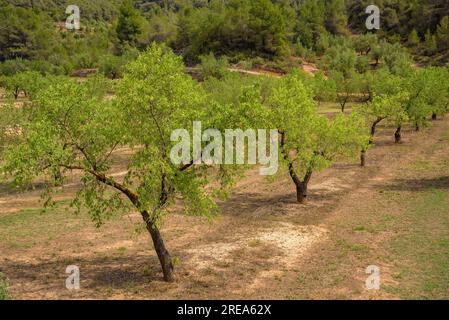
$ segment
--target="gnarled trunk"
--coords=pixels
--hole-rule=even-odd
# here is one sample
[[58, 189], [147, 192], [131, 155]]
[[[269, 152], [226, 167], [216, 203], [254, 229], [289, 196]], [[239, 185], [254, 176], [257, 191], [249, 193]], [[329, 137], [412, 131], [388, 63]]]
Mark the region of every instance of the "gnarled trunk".
[[297, 202], [303, 204], [305, 204], [307, 201], [307, 188], [308, 188], [307, 184], [300, 182], [302, 183], [297, 184], [296, 186], [297, 198]]
[[347, 93], [344, 98], [342, 98], [344, 99], [340, 101], [341, 111], [343, 114], [345, 111], [346, 105], [349, 99], [349, 95]]
[[308, 184], [312, 176], [312, 170], [308, 169], [303, 180], [301, 180], [295, 171], [294, 166], [291, 160], [289, 159], [287, 150], [285, 150], [285, 132], [279, 131], [281, 135], [281, 146], [284, 158], [288, 163], [289, 174], [296, 187], [297, 201], [299, 203], [304, 204], [307, 202], [308, 190]]
[[297, 202], [301, 204], [305, 204], [307, 203], [308, 193], [308, 184], [310, 180], [312, 175], [312, 171], [310, 169], [306, 174], [303, 180], [299, 180], [296, 174], [292, 175], [291, 176], [293, 181], [294, 181], [296, 188], [297, 198]]
[[[147, 229], [150, 234], [162, 268], [164, 280], [168, 282], [174, 281], [174, 276], [173, 272], [174, 268], [171, 256], [166, 248], [160, 232], [155, 223], [151, 218], [150, 214], [146, 210], [140, 211], [140, 212], [145, 223]], [[94, 170], [88, 170], [97, 180], [118, 190], [128, 197], [131, 202], [136, 208], [140, 209], [142, 206], [140, 201], [138, 195], [126, 187], [101, 173], [99, 173]], [[165, 175], [162, 180], [162, 190], [159, 207], [160, 208], [166, 203], [168, 196], [167, 190], [165, 186]]]
[[151, 236], [154, 246], [155, 250], [157, 254], [162, 268], [164, 280], [167, 282], [174, 282], [174, 272], [173, 274], [174, 269], [173, 262], [171, 256], [165, 246], [165, 244], [159, 230], [155, 224], [150, 221], [148, 212], [142, 212], [142, 216], [146, 224], [146, 227]]
[[395, 141], [396, 143], [400, 143], [402, 139], [401, 130], [402, 130], [402, 126], [398, 126], [398, 127], [395, 133]]
[[[369, 144], [370, 145], [372, 145], [374, 142], [374, 137], [376, 132], [376, 128], [379, 123], [385, 119], [385, 117], [379, 117], [372, 123], [371, 130]], [[361, 153], [361, 165], [363, 168], [366, 164], [366, 150], [362, 150]]]

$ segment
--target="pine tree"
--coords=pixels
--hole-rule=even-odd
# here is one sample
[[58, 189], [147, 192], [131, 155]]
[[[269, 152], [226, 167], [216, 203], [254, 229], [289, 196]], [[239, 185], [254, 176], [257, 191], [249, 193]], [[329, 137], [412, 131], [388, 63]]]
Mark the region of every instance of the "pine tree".
[[430, 55], [435, 54], [437, 50], [437, 43], [435, 35], [434, 35], [429, 31], [431, 30], [427, 30], [425, 37], [425, 41], [426, 49], [427, 54]]
[[420, 39], [416, 30], [417, 29], [413, 29], [411, 33], [409, 34], [408, 39], [408, 44], [413, 47], [419, 44], [420, 40]]
[[116, 28], [118, 39], [123, 43], [135, 44], [138, 36], [142, 33], [143, 25], [142, 18], [138, 10], [134, 8], [132, 0], [125, 0], [120, 8], [120, 15], [118, 21], [117, 28]]
[[449, 49], [449, 16], [446, 16], [441, 19], [439, 26], [437, 28], [436, 37], [438, 41], [438, 45], [440, 49], [445, 50], [445, 49]]

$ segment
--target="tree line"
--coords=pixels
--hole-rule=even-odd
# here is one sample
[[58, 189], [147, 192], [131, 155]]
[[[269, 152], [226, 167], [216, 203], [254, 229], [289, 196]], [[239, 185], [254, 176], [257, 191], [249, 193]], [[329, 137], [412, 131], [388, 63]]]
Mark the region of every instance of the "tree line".
[[[191, 63], [199, 62], [201, 56], [212, 52], [218, 56], [226, 55], [235, 63], [245, 60], [259, 59], [274, 60], [280, 67], [290, 55], [312, 59], [322, 56], [338, 38], [350, 39], [352, 33], [365, 34], [366, 7], [369, 1], [335, 0], [257, 0], [252, 1], [236, 0], [151, 0], [78, 1], [81, 11], [81, 30], [70, 31], [65, 29], [65, 8], [71, 2], [64, 0], [0, 0], [0, 63], [0, 74], [10, 74], [31, 69], [46, 74], [69, 74], [74, 70], [82, 68], [100, 68], [111, 77], [119, 77], [123, 72], [123, 66], [154, 41], [165, 43]], [[376, 32], [378, 38], [389, 43], [403, 43], [415, 55], [421, 57], [426, 64], [446, 64], [445, 54], [449, 48], [449, 10], [446, 0], [422, 1], [389, 0], [373, 2], [381, 8], [382, 28]]]

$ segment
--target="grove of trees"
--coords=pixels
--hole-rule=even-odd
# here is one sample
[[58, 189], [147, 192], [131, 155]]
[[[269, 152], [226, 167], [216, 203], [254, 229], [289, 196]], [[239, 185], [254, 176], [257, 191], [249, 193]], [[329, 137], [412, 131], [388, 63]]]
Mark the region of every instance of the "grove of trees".
[[[368, 164], [369, 149], [374, 146], [379, 125], [385, 124], [395, 142], [403, 142], [403, 127], [410, 126], [419, 131], [449, 112], [449, 71], [446, 64], [449, 34], [449, 8], [446, 1], [431, 1], [435, 6], [423, 1], [375, 1], [385, 13], [385, 27], [373, 34], [363, 31], [366, 1], [322, 0], [247, 0], [82, 1], [82, 29], [75, 31], [64, 30], [61, 26], [67, 1], [0, 0], [0, 163], [1, 179], [13, 179], [18, 186], [25, 187], [44, 181], [43, 195], [51, 206], [52, 193], [63, 185], [69, 175], [79, 176], [79, 189], [71, 202], [75, 211], [87, 210], [96, 226], [100, 226], [110, 217], [132, 211], [139, 213], [153, 243], [166, 281], [174, 281], [174, 262], [161, 233], [164, 218], [177, 204], [185, 214], [211, 218], [219, 211], [217, 201], [228, 195], [235, 183], [252, 165], [238, 166], [196, 162], [204, 155], [188, 150], [193, 161], [175, 165], [170, 158], [171, 149], [178, 143], [171, 138], [179, 128], [191, 131], [195, 121], [201, 121], [203, 128], [214, 128], [224, 133], [226, 129], [272, 129], [279, 133], [278, 151], [281, 168], [274, 179], [287, 176], [293, 183], [298, 203], [306, 205], [309, 197], [308, 186], [316, 173], [342, 161], [361, 161], [362, 167]], [[229, 67], [261, 65], [268, 62], [278, 67], [287, 65], [282, 76], [244, 76]], [[299, 70], [296, 58], [315, 61], [321, 71], [311, 75]], [[98, 69], [98, 73], [83, 79], [68, 76], [77, 68]], [[341, 111], [331, 115], [320, 111], [324, 104], [336, 104]], [[129, 155], [125, 162], [118, 164], [116, 154], [125, 149]], [[126, 171], [120, 176], [113, 175], [111, 170], [120, 165]], [[427, 65], [415, 64], [417, 54], [420, 59], [427, 55]], [[196, 71], [195, 80], [186, 70]]]
[[[202, 121], [203, 126], [216, 128], [224, 132], [225, 128], [275, 128], [279, 133], [279, 161], [295, 185], [298, 203], [306, 203], [308, 194], [307, 189], [314, 172], [327, 168], [335, 162], [355, 157], [362, 151], [362, 166], [369, 146], [373, 144], [376, 126], [382, 121], [387, 121], [399, 129], [394, 133], [397, 142], [401, 127], [409, 123], [418, 128], [425, 126], [435, 117], [447, 113], [449, 100], [448, 71], [442, 67], [411, 70], [407, 76], [391, 74], [387, 69], [374, 70], [360, 76], [370, 88], [369, 99], [349, 114], [343, 113], [332, 119], [318, 113], [317, 107], [318, 93], [324, 82], [332, 84], [333, 79], [315, 78], [297, 71], [280, 79], [260, 80], [239, 84], [234, 88], [227, 89], [227, 73], [212, 73], [205, 83], [198, 83], [185, 73], [182, 59], [165, 46], [153, 44], [144, 53], [126, 66], [122, 79], [112, 87], [110, 81], [98, 75], [81, 82], [65, 77], [42, 76], [38, 73], [24, 72], [3, 79], [1, 83], [10, 97], [10, 103], [3, 107], [11, 116], [2, 118], [1, 126], [2, 158], [1, 169], [19, 185], [26, 186], [40, 179], [46, 179], [45, 194], [50, 201], [52, 189], [63, 184], [67, 173], [74, 171], [81, 174], [81, 187], [72, 203], [76, 210], [87, 209], [96, 225], [100, 226], [108, 217], [131, 210], [139, 212], [152, 239], [166, 281], [173, 281], [173, 260], [164, 243], [159, 227], [163, 218], [177, 199], [181, 199], [186, 214], [212, 217], [217, 211], [217, 196], [231, 186], [244, 168], [233, 165], [194, 164], [195, 160], [181, 165], [174, 165], [168, 156], [175, 143], [171, 139], [172, 132], [180, 128], [191, 129], [193, 121]], [[114, 152], [123, 148], [131, 150], [123, 179], [110, 176], [110, 170], [114, 164]], [[24, 93], [25, 102], [21, 108], [13, 106], [20, 93]], [[225, 90], [231, 90], [239, 99], [222, 99]], [[111, 89], [114, 93], [113, 98], [106, 97]], [[218, 186], [216, 191], [211, 189], [212, 184]]]

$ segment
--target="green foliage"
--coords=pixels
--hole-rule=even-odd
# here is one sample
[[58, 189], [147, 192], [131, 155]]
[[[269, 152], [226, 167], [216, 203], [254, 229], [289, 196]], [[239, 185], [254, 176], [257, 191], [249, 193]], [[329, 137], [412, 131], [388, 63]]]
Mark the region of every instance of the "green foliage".
[[144, 24], [144, 29], [139, 41], [145, 44], [149, 44], [155, 41], [158, 42], [163, 42], [170, 46], [175, 46], [178, 36], [179, 31], [178, 28], [178, 16], [176, 12], [169, 10], [159, 10], [158, 12], [154, 13], [147, 17]]
[[370, 61], [368, 57], [366, 56], [359, 56], [356, 61], [355, 68], [357, 72], [362, 74], [366, 72], [370, 69]]
[[139, 53], [131, 50], [124, 53], [123, 55], [119, 56], [111, 54], [107, 54], [102, 57], [99, 67], [99, 72], [105, 76], [112, 79], [117, 79], [123, 77], [124, 71], [125, 73], [126, 64], [136, 59]]
[[325, 58], [327, 62], [329, 70], [335, 71], [341, 73], [346, 78], [350, 78], [354, 72], [357, 60], [357, 56], [355, 52], [351, 48], [339, 46], [333, 46], [326, 54]]
[[408, 37], [407, 44], [413, 47], [419, 44], [420, 43], [420, 39], [416, 30], [417, 29], [413, 29], [409, 35]]
[[438, 46], [440, 50], [444, 50], [449, 49], [449, 16], [444, 16], [441, 20], [437, 28], [436, 34], [436, 38], [438, 42]]
[[410, 55], [404, 47], [397, 43], [392, 44], [388, 43], [383, 43], [383, 52], [381, 60], [382, 67], [386, 68], [393, 74], [404, 76], [411, 72], [411, 68], [412, 62]]
[[214, 77], [218, 79], [222, 79], [228, 72], [229, 64], [227, 58], [223, 56], [217, 59], [212, 52], [208, 55], [200, 56], [200, 62], [201, 60], [200, 69], [201, 75], [204, 80], [210, 77]]
[[0, 63], [0, 74], [3, 75], [8, 76], [13, 75], [17, 73], [27, 71], [28, 69], [27, 64], [23, 59], [19, 58], [11, 60], [9, 60], [3, 61], [5, 62]]
[[222, 105], [238, 105], [245, 88], [256, 86], [258, 86], [260, 93], [260, 97], [262, 101], [265, 101], [270, 94], [272, 89], [277, 84], [277, 79], [270, 77], [257, 77], [242, 75], [235, 72], [229, 72], [221, 80], [214, 77], [207, 78], [202, 84], [202, 86], [210, 99], [215, 102]]
[[365, 8], [369, 5], [373, 4], [377, 5], [382, 13], [382, 27], [379, 33], [389, 36], [396, 34], [403, 38], [407, 37], [413, 29], [417, 30], [418, 34], [423, 35], [429, 29], [436, 30], [440, 18], [446, 16], [449, 11], [449, 3], [445, 0], [421, 1], [393, 0], [379, 0], [375, 1], [367, 0], [349, 0], [347, 3], [347, 9], [349, 25], [351, 29], [360, 32], [366, 32], [365, 23], [366, 19]]
[[[109, 156], [118, 145], [127, 146], [134, 151], [127, 165], [127, 173], [122, 188], [131, 189], [139, 200], [131, 203], [139, 211], [147, 211], [151, 221], [158, 221], [177, 195], [183, 197], [186, 212], [190, 214], [211, 216], [216, 210], [212, 195], [206, 192], [204, 186], [212, 179], [204, 174], [206, 168], [194, 166], [185, 171], [171, 162], [168, 152], [175, 143], [170, 138], [173, 131], [179, 128], [192, 128], [193, 120], [203, 120], [204, 124], [213, 123], [221, 129], [221, 121], [229, 121], [225, 114], [216, 111], [224, 106], [209, 106], [201, 89], [184, 72], [182, 60], [165, 47], [152, 45], [150, 49], [129, 65], [123, 79], [117, 86], [117, 99], [104, 99], [104, 81], [96, 77], [80, 84], [70, 80], [56, 81], [40, 92], [29, 107], [23, 110], [28, 121], [22, 125], [22, 142], [7, 148], [3, 170], [13, 175], [18, 184], [27, 184], [39, 177], [52, 177], [60, 171], [64, 175], [68, 169], [82, 171], [83, 186], [73, 203], [77, 208], [86, 207], [97, 225], [112, 214], [126, 210], [129, 206], [120, 195], [124, 191], [117, 188], [113, 178], [106, 178], [113, 161]], [[238, 118], [258, 119], [253, 113], [254, 105], [252, 101], [242, 105], [241, 110], [230, 118], [238, 123]], [[220, 177], [230, 178], [225, 168], [220, 168]], [[161, 193], [169, 198], [161, 205]], [[53, 188], [53, 180], [47, 181], [48, 189]]]
[[328, 101], [334, 101], [337, 94], [337, 86], [336, 82], [330, 79], [326, 79], [326, 77], [324, 73], [320, 71], [315, 74], [313, 78], [313, 84], [314, 100], [323, 102]]
[[125, 0], [120, 8], [118, 21], [116, 30], [118, 38], [122, 43], [136, 44], [138, 37], [142, 32], [143, 25], [143, 21], [141, 16], [138, 10], [134, 8], [132, 0]]
[[376, 34], [371, 33], [367, 33], [353, 38], [353, 46], [356, 51], [362, 55], [366, 55], [372, 50], [373, 46], [376, 46], [378, 42], [378, 38], [377, 38]]
[[420, 70], [416, 70], [407, 83], [407, 88], [412, 96], [412, 98], [409, 102], [408, 107], [408, 111], [414, 124], [417, 128], [428, 125], [428, 121], [427, 117], [431, 114], [440, 115], [447, 113], [449, 100], [448, 93], [449, 89], [449, 85], [447, 81], [449, 74], [446, 68], [432, 67]]
[[366, 116], [367, 116], [370, 122], [375, 122], [379, 119], [385, 120], [385, 119], [393, 123], [398, 126], [402, 124], [407, 121], [408, 117], [406, 109], [404, 107], [404, 102], [408, 97], [406, 93], [398, 93], [394, 96], [386, 95], [379, 95], [374, 97], [372, 101], [367, 104], [367, 105], [360, 108], [360, 112]]
[[[64, 9], [71, 2], [64, 0], [27, 1], [15, 0], [5, 0], [1, 3], [0, 18], [6, 26], [0, 30], [0, 61], [21, 58], [40, 62], [36, 65], [25, 68], [47, 74], [69, 74], [73, 69], [99, 67], [103, 56], [109, 57], [102, 68], [109, 69], [118, 63], [110, 55], [122, 55], [128, 45], [142, 49], [154, 41], [166, 43], [192, 61], [198, 62], [199, 56], [213, 53], [218, 56], [227, 55], [233, 61], [251, 58], [257, 56], [270, 59], [287, 56], [292, 49], [307, 60], [314, 60], [316, 55], [322, 55], [334, 47], [334, 37], [344, 38], [360, 53], [380, 60], [382, 45], [378, 46], [378, 39], [388, 39], [394, 43], [409, 38], [409, 46], [414, 47], [417, 40], [429, 30], [430, 34], [424, 46], [428, 55], [433, 55], [439, 50], [446, 50], [449, 45], [447, 41], [449, 26], [447, 14], [448, 7], [443, 0], [436, 0], [435, 6], [427, 3], [397, 1], [380, 1], [376, 3], [381, 9], [385, 27], [375, 33], [365, 34], [366, 7], [370, 4], [367, 0], [359, 1], [329, 0], [279, 1], [261, 0], [252, 1], [236, 0], [225, 1], [219, 0], [206, 1], [186, 0], [157, 1], [105, 0], [93, 1], [81, 0], [77, 3], [82, 9], [82, 26], [80, 31], [67, 32], [61, 23], [66, 16]], [[349, 26], [354, 31], [360, 31], [361, 35], [349, 38]], [[366, 69], [365, 59], [361, 59], [357, 65], [362, 72]], [[347, 63], [349, 55], [346, 51], [342, 56]], [[351, 45], [344, 44], [348, 49]]]
[[27, 97], [33, 97], [41, 89], [45, 86], [45, 78], [38, 73], [33, 71], [25, 71], [9, 76], [3, 76], [0, 80], [0, 86], [4, 87], [9, 95], [14, 97], [17, 100], [21, 92]]
[[427, 30], [426, 34], [425, 35], [425, 42], [426, 52], [428, 55], [432, 55], [436, 53], [437, 51], [437, 41], [435, 35], [432, 34], [430, 30]]
[[295, 181], [294, 175], [302, 182], [313, 172], [327, 168], [335, 161], [341, 157], [352, 156], [358, 152], [362, 146], [368, 143], [368, 138], [363, 119], [354, 113], [349, 116], [340, 115], [333, 122], [326, 117], [318, 115], [312, 97], [312, 93], [309, 88], [302, 83], [300, 74], [295, 73], [280, 80], [278, 87], [274, 89], [268, 101], [272, 114], [273, 123], [278, 129], [282, 136], [281, 151], [283, 155], [283, 161]]
[[346, 105], [348, 101], [350, 101], [351, 97], [357, 94], [362, 91], [361, 87], [362, 83], [361, 81], [362, 77], [355, 72], [349, 73], [348, 72], [344, 73], [336, 70], [330, 70], [330, 77], [331, 81], [335, 84], [336, 93], [336, 97], [343, 111], [344, 111]]
[[267, 57], [280, 56], [285, 55], [288, 50], [286, 39], [285, 24], [280, 9], [269, 0], [246, 1], [242, 0], [231, 0], [226, 5], [216, 0], [206, 7], [184, 11], [184, 15], [180, 19], [181, 31], [178, 46], [186, 47], [188, 57], [193, 58], [202, 54], [207, 54], [211, 52], [228, 55], [233, 52], [239, 51], [256, 54]]
[[0, 62], [6, 59], [25, 58], [47, 58], [50, 54], [52, 49], [56, 49], [59, 45], [57, 41], [57, 35], [54, 29], [51, 19], [44, 13], [10, 5], [0, 5], [0, 21], [2, 21], [2, 28], [0, 28]]

